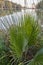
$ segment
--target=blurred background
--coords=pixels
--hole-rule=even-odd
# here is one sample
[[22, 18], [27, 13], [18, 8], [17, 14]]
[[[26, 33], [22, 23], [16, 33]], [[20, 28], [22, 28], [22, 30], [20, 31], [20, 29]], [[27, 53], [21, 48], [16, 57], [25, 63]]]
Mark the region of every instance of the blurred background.
[[[22, 15], [24, 16], [24, 14], [28, 13], [27, 14], [31, 14], [37, 20], [41, 27], [42, 27], [43, 30], [43, 0], [0, 0], [0, 29], [3, 29], [4, 28], [5, 29], [5, 26], [9, 27], [6, 21], [4, 21], [2, 19], [4, 19], [7, 18], [10, 24], [10, 25], [14, 23], [12, 22], [12, 15], [15, 20], [15, 25], [18, 22], [18, 19], [20, 19]], [[4, 24], [5, 24], [5, 26], [2, 24], [2, 21], [3, 21]], [[9, 21], [9, 17], [11, 21]], [[2, 21], [1, 20], [2, 20]], [[17, 21], [17, 22], [16, 21]]]

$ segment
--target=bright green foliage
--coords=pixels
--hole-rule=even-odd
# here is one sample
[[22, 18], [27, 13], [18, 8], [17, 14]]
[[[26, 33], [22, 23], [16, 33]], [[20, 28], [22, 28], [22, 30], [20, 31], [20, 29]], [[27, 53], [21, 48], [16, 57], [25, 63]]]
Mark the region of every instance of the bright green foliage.
[[11, 27], [10, 30], [10, 35], [9, 33], [10, 39], [11, 44], [10, 47], [13, 51], [13, 54], [15, 51], [18, 57], [21, 56], [23, 48], [24, 44], [23, 46], [24, 42], [24, 37], [22, 32], [18, 29], [18, 31], [15, 27]]
[[27, 45], [29, 46], [34, 45], [37, 43], [37, 39], [39, 34], [39, 27], [37, 23], [34, 19], [33, 17], [32, 19], [32, 17], [28, 15], [29, 16], [24, 16], [24, 20], [23, 18], [20, 23], [16, 25], [14, 25], [9, 28], [9, 35], [10, 43], [10, 47], [15, 55], [16, 52], [17, 57], [21, 57], [21, 56]]
[[22, 23], [23, 27], [22, 28], [24, 32], [26, 38], [28, 42], [28, 45], [32, 46], [30, 45], [35, 45], [37, 42], [38, 37], [40, 29], [39, 24], [38, 26], [37, 21], [35, 21], [33, 17], [29, 16], [25, 16], [24, 18], [24, 22]]
[[[39, 38], [41, 34], [40, 34], [40, 28], [39, 25], [37, 24], [37, 21], [34, 20], [34, 18], [29, 15], [24, 16], [24, 18], [21, 19], [20, 22], [17, 23], [17, 25], [16, 24], [14, 24], [10, 26], [9, 29], [7, 31], [9, 33], [7, 34], [8, 36], [7, 37], [8, 37], [7, 41], [9, 41], [9, 42], [7, 42], [8, 46], [6, 47], [6, 43], [5, 40], [6, 40], [6, 38], [2, 36], [2, 38], [0, 38], [0, 50], [2, 49], [2, 50], [4, 50], [4, 54], [3, 51], [1, 53], [3, 53], [2, 56], [0, 56], [1, 62], [2, 64], [1, 65], [6, 65], [7, 64], [7, 65], [27, 65], [27, 61], [26, 61], [26, 64], [25, 64], [25, 62], [24, 62], [25, 60], [22, 61], [23, 57], [22, 56], [24, 52], [24, 55], [26, 55], [25, 53], [27, 53], [28, 51], [26, 52], [27, 49], [29, 49], [31, 47], [32, 50], [32, 47], [36, 47], [36, 48], [34, 48], [36, 50], [36, 48], [39, 48], [40, 49], [41, 47], [37, 47], [41, 45], [41, 43], [43, 44], [43, 42], [42, 43], [43, 39], [42, 38], [43, 36], [41, 38], [42, 41], [39, 42]], [[39, 62], [42, 63], [41, 61], [43, 61], [43, 49], [40, 50], [39, 52], [36, 54], [36, 56], [34, 57], [34, 59], [31, 60], [31, 62], [29, 61], [29, 65], [40, 65]], [[9, 52], [8, 54], [5, 53]], [[27, 58], [28, 56], [26, 56]], [[7, 60], [6, 62], [5, 60]], [[14, 22], [14, 19], [13, 22]], [[9, 48], [9, 50], [8, 49]], [[31, 52], [30, 53], [31, 54]], [[7, 55], [9, 55], [7, 56]], [[1, 35], [0, 35], [1, 36]], [[43, 46], [42, 46], [43, 47]], [[29, 51], [30, 51], [30, 50]], [[25, 56], [24, 56], [25, 57]], [[3, 63], [2, 62], [3, 62]], [[42, 65], [43, 65], [43, 64]]]

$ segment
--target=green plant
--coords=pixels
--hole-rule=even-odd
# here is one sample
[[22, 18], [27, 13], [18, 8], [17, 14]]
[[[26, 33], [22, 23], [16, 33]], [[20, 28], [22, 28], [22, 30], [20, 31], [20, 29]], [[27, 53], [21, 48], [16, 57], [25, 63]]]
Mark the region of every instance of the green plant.
[[[43, 47], [43, 45], [41, 45], [41, 42], [43, 44], [43, 42], [40, 40], [40, 42], [39, 42], [39, 37], [42, 35], [40, 34], [40, 26], [37, 24], [37, 21], [34, 20], [34, 18], [29, 15], [24, 16], [24, 18], [21, 18], [21, 20], [17, 23], [17, 25], [16, 24], [14, 24], [9, 27], [9, 29], [7, 31], [8, 32], [7, 37], [8, 37], [7, 41], [9, 41], [9, 42], [7, 42], [8, 44], [7, 48], [9, 48], [9, 50], [8, 50], [8, 56], [7, 57], [9, 58], [7, 60], [8, 60], [8, 62], [7, 65], [27, 65], [29, 63], [31, 65], [31, 63], [33, 63], [34, 61], [30, 59], [36, 58], [35, 54], [36, 54], [39, 49], [41, 49]], [[41, 52], [40, 53], [38, 52], [37, 56], [39, 56], [39, 55]], [[12, 16], [13, 22], [14, 22], [14, 20]], [[6, 56], [5, 54], [7, 53], [4, 54]], [[42, 57], [43, 60], [43, 57]], [[7, 21], [8, 22], [8, 21]], [[7, 27], [6, 27], [7, 28]], [[6, 44], [5, 44], [6, 45]], [[41, 55], [40, 55], [41, 56]], [[43, 55], [42, 55], [43, 56]], [[31, 61], [31, 62], [30, 61]], [[29, 62], [30, 62], [30, 63]]]
[[28, 16], [24, 16], [24, 20], [22, 17], [21, 21], [22, 22], [20, 22], [16, 25], [12, 25], [9, 29], [9, 36], [10, 46], [9, 46], [11, 50], [13, 55], [15, 56], [15, 54], [18, 59], [22, 58], [23, 52], [25, 52], [27, 51], [25, 50], [31, 46], [37, 45], [38, 44], [38, 40], [39, 32], [40, 28], [37, 23], [34, 19], [34, 18], [29, 15]]

